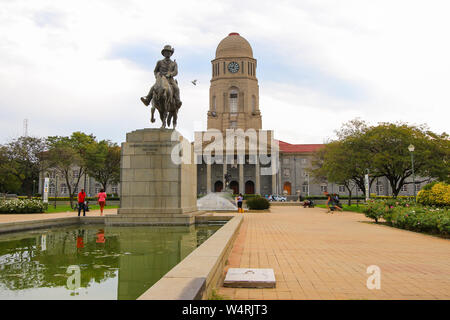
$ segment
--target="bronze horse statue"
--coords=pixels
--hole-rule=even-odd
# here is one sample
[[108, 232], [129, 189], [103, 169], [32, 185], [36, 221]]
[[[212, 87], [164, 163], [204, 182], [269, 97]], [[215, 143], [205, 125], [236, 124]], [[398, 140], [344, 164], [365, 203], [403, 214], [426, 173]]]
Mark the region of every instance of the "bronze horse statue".
[[170, 127], [171, 122], [173, 119], [173, 128], [175, 128], [177, 123], [177, 116], [178, 110], [173, 94], [173, 90], [166, 76], [158, 74], [154, 88], [152, 99], [151, 120], [152, 123], [155, 122], [154, 113], [156, 108], [159, 112], [160, 118], [162, 122], [161, 128], [166, 128], [166, 126]]

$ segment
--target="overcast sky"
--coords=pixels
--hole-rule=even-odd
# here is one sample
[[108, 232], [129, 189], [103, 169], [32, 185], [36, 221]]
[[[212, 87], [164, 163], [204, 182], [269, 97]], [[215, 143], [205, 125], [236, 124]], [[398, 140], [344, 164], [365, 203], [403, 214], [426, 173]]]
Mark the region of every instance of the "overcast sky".
[[[321, 143], [330, 138], [343, 122], [359, 117], [373, 124], [383, 121], [403, 121], [412, 124], [426, 123], [435, 132], [449, 132], [450, 106], [450, 1], [378, 0], [242, 1], [209, 1], [57, 0], [0, 0], [0, 144], [22, 135], [24, 118], [29, 120], [28, 131], [31, 136], [68, 135], [75, 131], [93, 133], [97, 138], [123, 142], [126, 132], [147, 127], [159, 127], [160, 123], [150, 124], [150, 110], [139, 101], [154, 81], [153, 70], [163, 45], [169, 44], [176, 48], [174, 57], [179, 65], [178, 79], [183, 105], [179, 113], [179, 131], [192, 141], [194, 130], [206, 130], [211, 64], [218, 43], [231, 32], [237, 32], [249, 41], [258, 64], [257, 74], [260, 90], [260, 105], [264, 129], [274, 129], [276, 138], [291, 143]], [[197, 87], [191, 84], [192, 79], [198, 79]]]

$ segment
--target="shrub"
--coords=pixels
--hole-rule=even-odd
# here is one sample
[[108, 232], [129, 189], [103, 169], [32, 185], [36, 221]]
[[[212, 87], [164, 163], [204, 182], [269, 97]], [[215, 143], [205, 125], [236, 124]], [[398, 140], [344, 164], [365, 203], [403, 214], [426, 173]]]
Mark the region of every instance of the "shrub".
[[0, 213], [43, 213], [47, 208], [47, 204], [45, 204], [41, 201], [37, 200], [21, 200], [8, 200], [0, 201]]
[[247, 201], [247, 205], [249, 209], [254, 210], [261, 210], [268, 209], [270, 206], [270, 202], [266, 199], [262, 197], [255, 197], [248, 200]]
[[433, 183], [431, 186], [427, 185], [424, 189], [420, 190], [417, 196], [417, 202], [424, 205], [444, 207], [450, 206], [450, 185], [443, 182], [439, 182], [437, 183]]
[[376, 224], [378, 221], [384, 214], [388, 214], [392, 213], [393, 209], [393, 206], [388, 204], [383, 201], [378, 201], [370, 200], [367, 204], [365, 208], [362, 210], [366, 216], [367, 217], [375, 220]]

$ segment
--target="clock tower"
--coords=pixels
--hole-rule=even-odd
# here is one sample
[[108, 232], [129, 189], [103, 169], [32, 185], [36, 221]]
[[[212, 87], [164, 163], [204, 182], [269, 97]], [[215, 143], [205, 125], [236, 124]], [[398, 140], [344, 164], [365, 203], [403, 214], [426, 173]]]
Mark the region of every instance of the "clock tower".
[[211, 61], [212, 65], [212, 76], [210, 90], [210, 104], [208, 114], [207, 129], [217, 129], [224, 132], [227, 129], [241, 129], [245, 130], [250, 129], [260, 130], [262, 126], [261, 116], [259, 108], [259, 90], [258, 81], [256, 75], [257, 61], [253, 57], [252, 49], [248, 41], [237, 33], [230, 33], [227, 37], [222, 40], [217, 47], [215, 59]]

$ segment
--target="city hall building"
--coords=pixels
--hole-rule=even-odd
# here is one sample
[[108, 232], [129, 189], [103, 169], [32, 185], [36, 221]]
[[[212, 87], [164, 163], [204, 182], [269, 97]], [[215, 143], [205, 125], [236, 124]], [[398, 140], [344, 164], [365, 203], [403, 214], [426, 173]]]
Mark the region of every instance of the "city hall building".
[[[231, 159], [224, 157], [222, 163], [207, 164], [204, 159], [198, 158], [197, 183], [197, 194], [205, 194], [209, 192], [220, 192], [224, 187], [224, 178], [226, 173], [231, 175], [229, 187], [236, 193], [251, 194], [255, 193], [264, 195], [273, 194], [282, 194], [296, 196], [300, 192], [305, 195], [320, 194], [324, 191], [334, 189], [338, 193], [339, 187], [324, 183], [316, 183], [310, 179], [307, 170], [310, 166], [313, 153], [320, 148], [322, 144], [292, 144], [282, 141], [273, 140], [274, 132], [263, 130], [259, 99], [259, 88], [257, 74], [257, 61], [254, 57], [252, 48], [248, 41], [237, 33], [231, 33], [220, 42], [216, 50], [215, 57], [211, 62], [212, 66], [212, 74], [209, 99], [210, 103], [207, 115], [207, 130], [219, 130], [225, 138], [227, 129], [240, 129], [244, 132], [252, 131], [265, 133], [267, 149], [271, 149], [271, 143], [276, 143], [277, 157], [268, 154], [276, 163], [272, 174], [261, 174], [261, 167], [264, 167], [259, 160], [260, 142], [257, 143], [257, 155], [252, 155], [246, 143], [245, 152], [245, 161], [237, 161], [239, 155], [235, 154]], [[202, 152], [207, 145], [203, 140]], [[195, 152], [200, 153], [198, 147]]]

